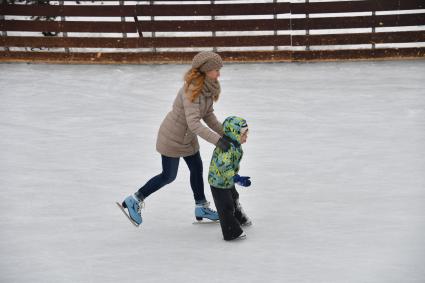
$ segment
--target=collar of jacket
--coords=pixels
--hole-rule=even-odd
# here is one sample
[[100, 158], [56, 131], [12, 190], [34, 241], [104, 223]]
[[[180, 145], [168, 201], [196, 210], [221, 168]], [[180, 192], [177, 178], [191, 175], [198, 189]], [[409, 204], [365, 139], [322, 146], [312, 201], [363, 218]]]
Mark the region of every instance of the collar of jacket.
[[238, 141], [234, 140], [228, 136], [227, 135], [223, 135], [223, 139], [224, 138], [231, 143], [234, 144], [235, 147], [240, 147], [241, 145]]

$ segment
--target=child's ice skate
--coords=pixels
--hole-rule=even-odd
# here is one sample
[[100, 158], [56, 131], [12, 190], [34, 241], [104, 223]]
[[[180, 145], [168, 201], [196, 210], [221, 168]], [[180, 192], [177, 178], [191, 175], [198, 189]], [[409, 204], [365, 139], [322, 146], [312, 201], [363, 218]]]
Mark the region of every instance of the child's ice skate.
[[240, 222], [241, 226], [246, 226], [244, 227], [251, 226], [252, 224], [252, 223], [251, 219], [247, 216], [243, 210], [241, 212]]
[[233, 240], [242, 240], [246, 239], [247, 236], [246, 236], [245, 232], [242, 232], [241, 235], [240, 235], [235, 239]]
[[248, 227], [246, 226], [251, 226], [252, 225], [252, 221], [248, 218], [247, 217], [246, 221], [241, 223], [241, 226]]
[[196, 219], [198, 222], [203, 220], [203, 218], [206, 218], [214, 222], [219, 220], [219, 217], [217, 212], [209, 208], [210, 204], [209, 202], [206, 202], [202, 204], [197, 204], [195, 208], [195, 215]]
[[226, 241], [234, 241], [245, 240], [247, 236], [246, 236], [245, 232], [242, 232], [239, 236], [235, 238], [229, 239]]
[[240, 200], [236, 200], [236, 211], [235, 215], [242, 226], [250, 226], [252, 225], [252, 221], [251, 220], [244, 211], [239, 201]]
[[[116, 203], [121, 209], [124, 214], [125, 214], [132, 224], [134, 224], [137, 228], [142, 222], [141, 210], [144, 206], [144, 202], [140, 200], [134, 195], [130, 195], [121, 203], [123, 204]], [[128, 211], [128, 214], [125, 209], [126, 207]]]

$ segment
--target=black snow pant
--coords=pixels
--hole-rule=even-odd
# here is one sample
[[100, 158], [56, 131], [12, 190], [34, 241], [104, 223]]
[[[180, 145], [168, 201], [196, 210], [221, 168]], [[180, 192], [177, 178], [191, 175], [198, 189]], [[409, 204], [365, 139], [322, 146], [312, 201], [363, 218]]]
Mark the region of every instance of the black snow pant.
[[222, 189], [211, 186], [212, 194], [214, 201], [219, 217], [224, 240], [232, 240], [240, 236], [243, 232], [241, 225], [247, 221], [242, 212], [240, 208], [239, 201], [239, 195], [235, 187], [228, 189]]

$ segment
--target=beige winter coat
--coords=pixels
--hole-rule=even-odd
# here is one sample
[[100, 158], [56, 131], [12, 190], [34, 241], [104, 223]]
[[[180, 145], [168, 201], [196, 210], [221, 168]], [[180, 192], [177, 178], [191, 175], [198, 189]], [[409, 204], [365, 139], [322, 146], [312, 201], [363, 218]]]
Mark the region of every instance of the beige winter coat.
[[[158, 152], [169, 157], [183, 157], [192, 155], [199, 151], [198, 135], [207, 141], [215, 145], [223, 134], [222, 126], [215, 116], [213, 106], [213, 99], [211, 93], [202, 93], [193, 103], [188, 99], [184, 93], [184, 87], [182, 87], [175, 98], [172, 109], [167, 115], [163, 121], [159, 129], [156, 147]], [[207, 127], [201, 123], [201, 119], [209, 126]]]

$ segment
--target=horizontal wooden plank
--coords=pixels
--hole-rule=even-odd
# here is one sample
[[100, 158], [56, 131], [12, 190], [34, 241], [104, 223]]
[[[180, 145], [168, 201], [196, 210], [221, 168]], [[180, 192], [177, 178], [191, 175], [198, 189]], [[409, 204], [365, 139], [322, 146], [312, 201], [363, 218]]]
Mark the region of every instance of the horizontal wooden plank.
[[390, 32], [368, 33], [340, 34], [332, 34], [310, 35], [298, 35], [292, 36], [292, 42], [293, 46], [298, 46], [331, 45], [345, 45], [366, 44], [393, 43], [406, 43], [425, 42], [425, 31], [411, 31], [407, 32]]
[[85, 32], [108, 33], [137, 33], [137, 28], [135, 22], [104, 22], [82, 21], [41, 21], [19, 20], [10, 20], [4, 21], [0, 21], [0, 30], [12, 31], [45, 32]]
[[153, 38], [149, 37], [139, 38], [95, 38], [73, 37], [20, 37], [10, 36], [0, 38], [1, 46], [12, 47], [55, 48], [53, 47], [82, 48], [150, 48], [155, 47], [159, 48], [186, 47], [233, 47], [256, 46], [286, 46], [327, 45], [370, 44], [375, 43], [404, 43], [425, 42], [425, 31], [411, 31], [407, 32], [362, 33], [350, 34], [333, 34], [311, 35], [295, 35], [291, 37], [290, 35], [252, 36], [234, 36], [212, 37], [159, 37]]
[[298, 3], [254, 3], [210, 4], [182, 4], [178, 5], [168, 4], [160, 4], [150, 5], [146, 4], [138, 5], [32, 5], [24, 5], [6, 4], [0, 5], [0, 14], [6, 15], [39, 16], [74, 16], [107, 17], [116, 17], [125, 16], [129, 17], [138, 16], [207, 16], [214, 15], [218, 16], [223, 15], [257, 15], [280, 14], [293, 13], [291, 14], [337, 13], [400, 10], [425, 9], [425, 0], [370, 0], [366, 1], [342, 1], [320, 2]]
[[14, 47], [52, 48], [56, 47], [81, 48], [150, 48], [155, 47], [159, 48], [176, 47], [230, 47], [253, 46], [259, 46], [290, 45], [290, 35], [280, 35], [278, 36], [238, 36], [212, 37], [159, 37], [153, 38], [149, 37], [139, 38], [96, 38], [74, 37], [20, 37], [10, 36], [0, 38], [1, 46]]
[[303, 61], [327, 61], [350, 60], [369, 60], [386, 59], [384, 60], [393, 59], [408, 59], [406, 58], [416, 59], [425, 58], [425, 47], [419, 47], [417, 48], [388, 48], [366, 49], [352, 50], [354, 49], [346, 50], [332, 50], [310, 51], [299, 51], [293, 52], [291, 60], [296, 62]]
[[[373, 27], [419, 26], [420, 25], [425, 25], [425, 13], [418, 14], [385, 15], [373, 16], [341, 17], [319, 18], [281, 19], [245, 20], [219, 20], [213, 21], [209, 20], [191, 21], [138, 21], [140, 27], [143, 32], [189, 32], [212, 31], [260, 31], [289, 30], [290, 23], [293, 30], [318, 29], [368, 28]], [[82, 21], [67, 21], [65, 22], [55, 21], [6, 20], [8, 21], [0, 21], [0, 29], [8, 31], [79, 32], [114, 33], [137, 33], [136, 22], [104, 22]]]
[[[290, 19], [279, 19], [277, 20], [271, 19], [269, 20], [222, 20], [212, 21], [208, 20], [196, 21], [138, 21], [140, 27], [143, 32], [191, 32], [214, 31], [250, 31], [285, 30], [289, 30]], [[0, 21], [0, 29], [10, 31], [39, 31], [62, 32], [76, 32], [117, 33], [123, 32], [128, 33], [137, 33], [136, 22], [104, 22], [82, 21], [68, 21], [64, 22], [56, 21], [39, 21], [17, 20], [8, 20], [6, 21]]]
[[[299, 51], [252, 51], [218, 52], [225, 62], [280, 62], [303, 61], [323, 61], [346, 60], [365, 60], [388, 59], [425, 58], [425, 47], [419, 48], [396, 48], [374, 49], [348, 50]], [[98, 64], [143, 64], [166, 63], [182, 63], [189, 64], [196, 52], [165, 52], [157, 53], [149, 52], [127, 53], [101, 53], [97, 52], [91, 53], [40, 52], [10, 52], [0, 51], [0, 62], [60, 63], [85, 64], [91, 63]]]
[[290, 9], [292, 14], [303, 14], [326, 13], [342, 13], [357, 12], [380, 11], [402, 10], [425, 9], [425, 0], [370, 0], [368, 1], [343, 1], [321, 2], [297, 3], [291, 3]]
[[165, 4], [151, 5], [125, 5], [121, 6], [113, 5], [92, 5], [88, 6], [78, 5], [67, 5], [63, 6], [55, 5], [0, 5], [0, 13], [5, 15], [40, 16], [71, 16], [110, 17], [118, 17], [125, 16], [129, 17], [138, 16], [184, 16], [237, 15], [262, 15], [278, 13], [290, 13], [289, 3], [259, 3], [245, 4], [196, 4], [174, 5]]
[[291, 20], [292, 30], [320, 29], [337, 29], [360, 28], [385, 27], [417, 26], [421, 25], [425, 25], [425, 13], [415, 14], [384, 15], [364, 16], [348, 17], [302, 18], [297, 19], [297, 18]]
[[[204, 2], [209, 3], [212, 1], [210, 0], [153, 0], [157, 2], [159, 1], [164, 2], [195, 2], [193, 1], [200, 2]], [[118, 2], [115, 0], [93, 0], [95, 1], [91, 0], [89, 1], [95, 4], [97, 4], [106, 3], [110, 1], [113, 2]], [[74, 2], [77, 0], [62, 0], [65, 2]], [[221, 2], [226, 1], [235, 1], [233, 0], [220, 0]], [[144, 1], [148, 1], [150, 0], [146, 0]], [[87, 1], [89, 0], [85, 0]]]

